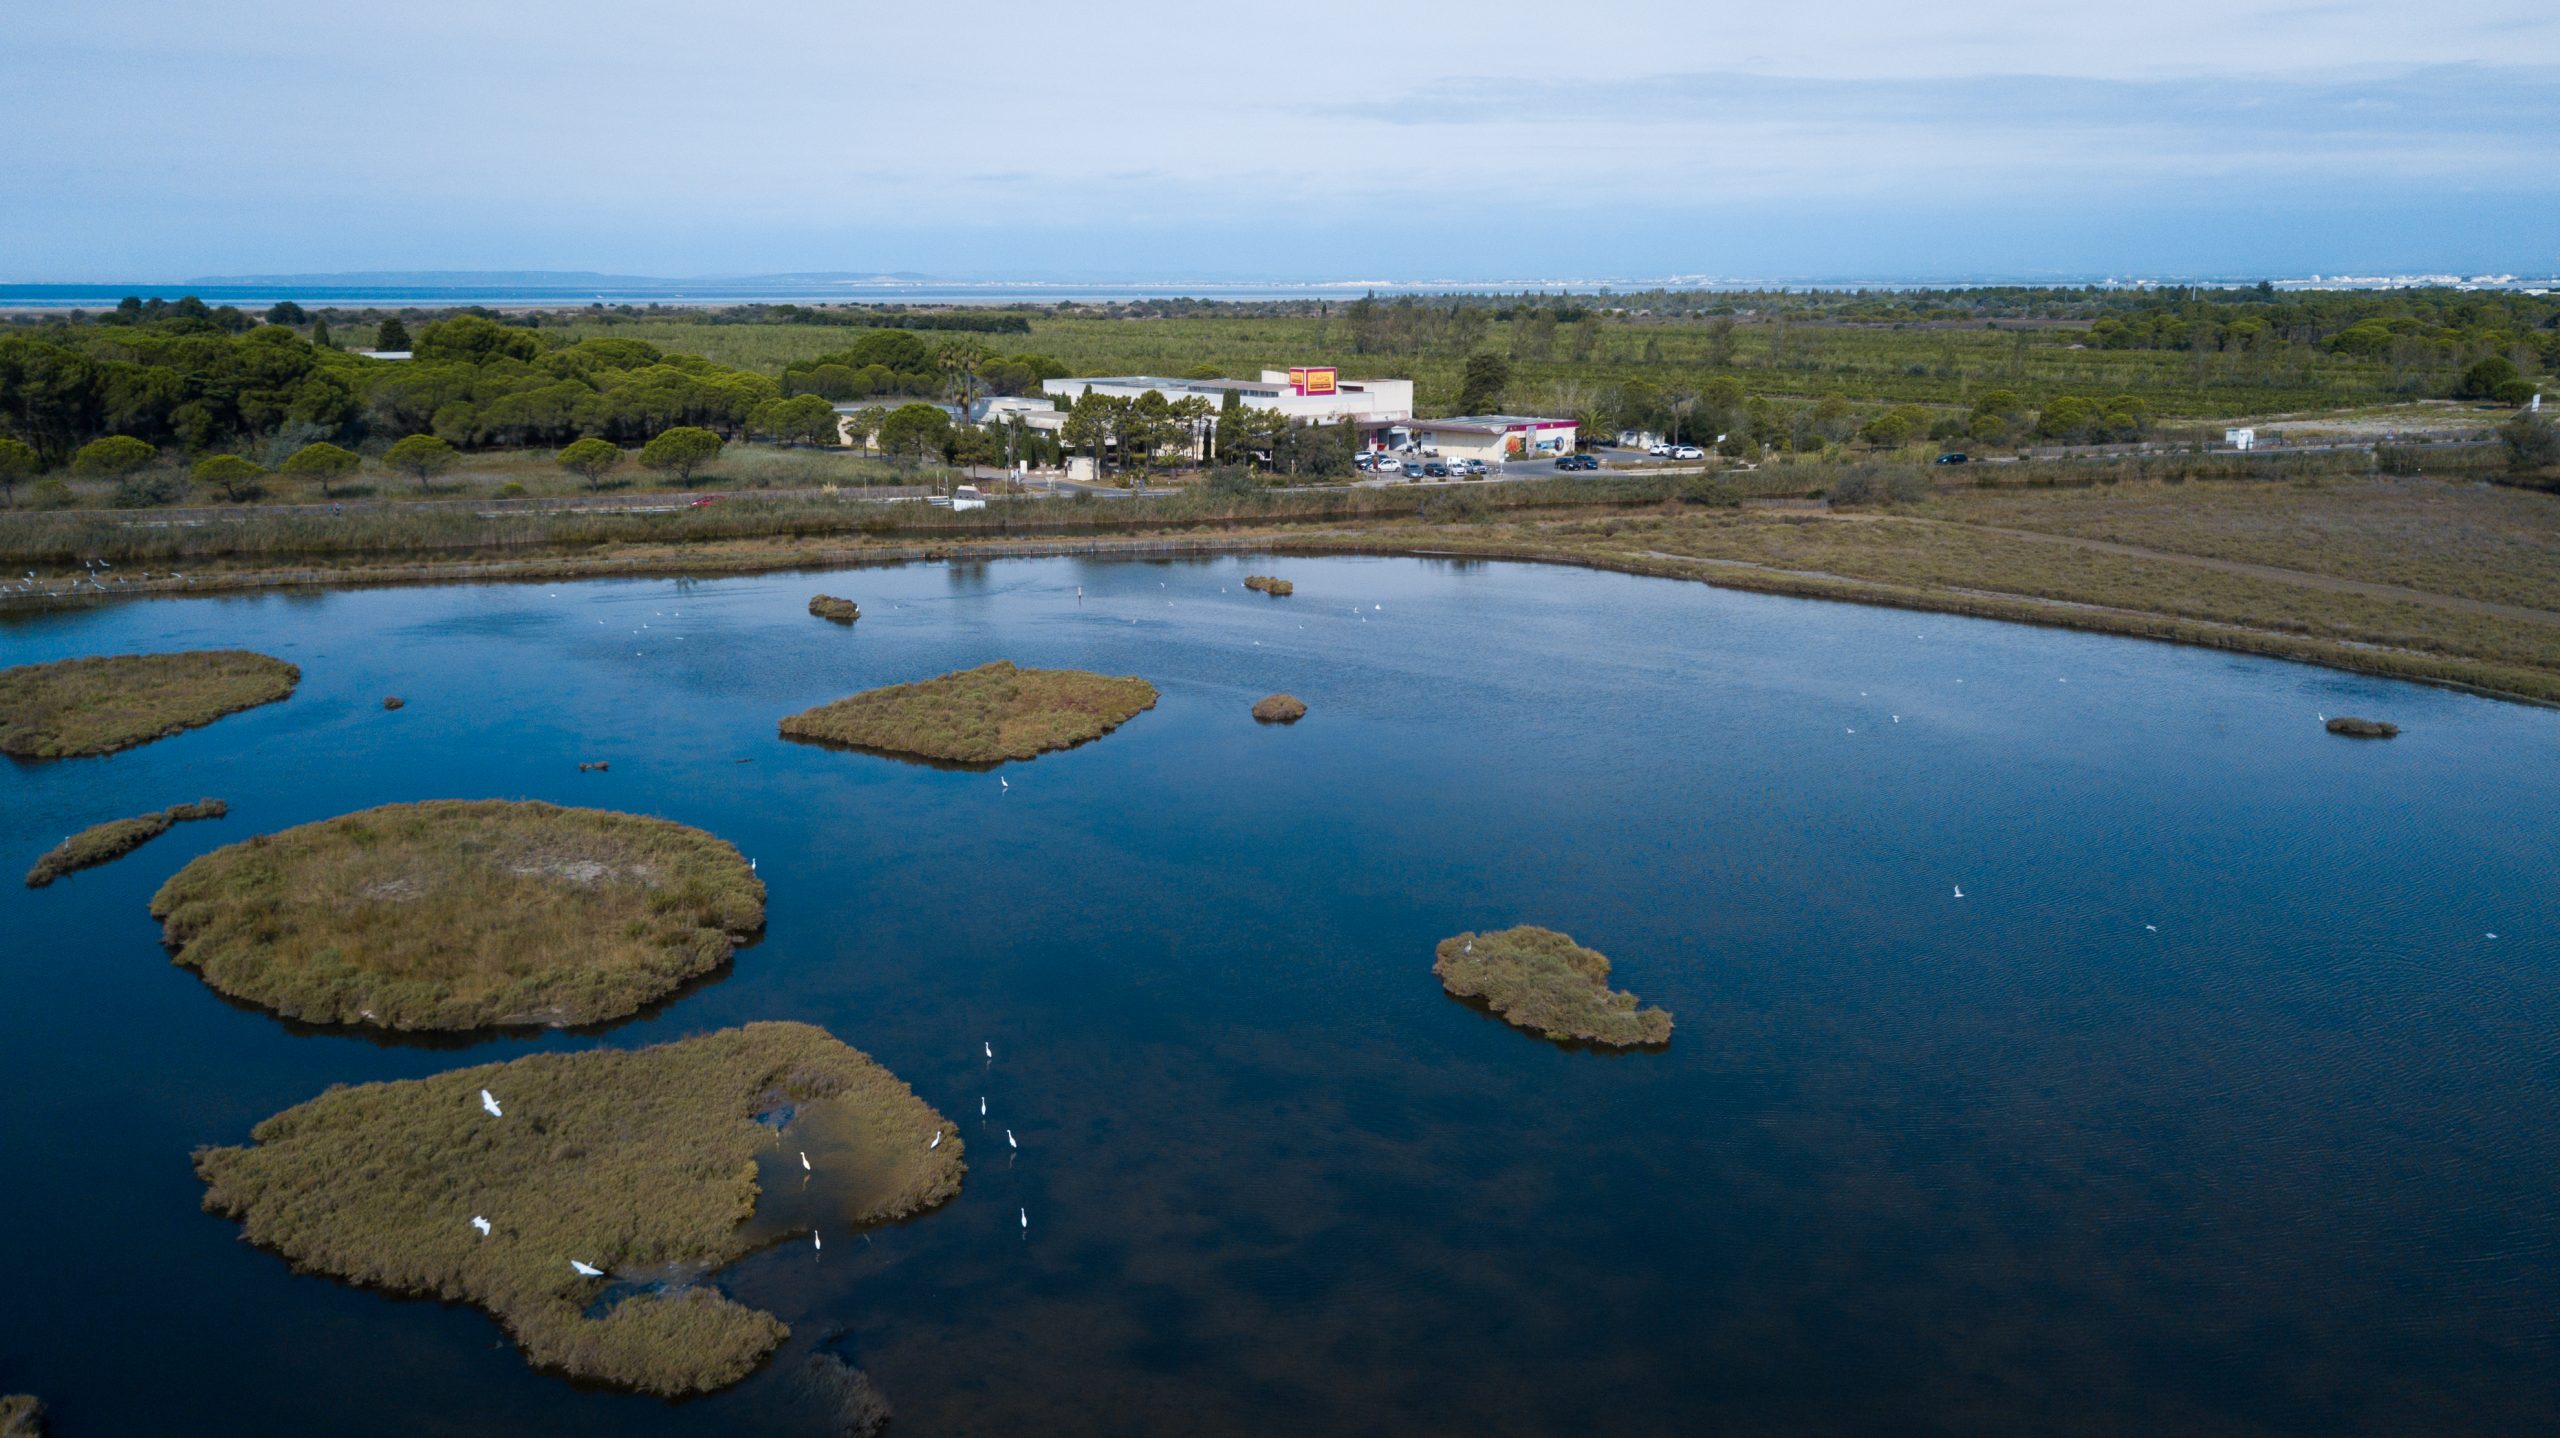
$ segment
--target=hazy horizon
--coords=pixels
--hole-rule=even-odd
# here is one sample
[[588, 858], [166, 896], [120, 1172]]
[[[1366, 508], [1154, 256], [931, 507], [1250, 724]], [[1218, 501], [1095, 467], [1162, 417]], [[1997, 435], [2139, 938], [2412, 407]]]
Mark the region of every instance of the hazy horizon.
[[656, 278], [907, 272], [941, 279], [1516, 283], [1526, 280], [1912, 281], [2560, 272], [2560, 15], [2516, 0], [2472, 0], [2412, 24], [2403, 5], [2164, 2], [2132, 28], [2113, 15], [1958, 6], [1911, 12], [1866, 0], [1783, 14], [1667, 0], [1599, 0], [1568, 15], [1520, 2], [1403, 4], [1342, 24], [1259, 11], [987, 7], [961, 28], [934, 14], [788, 0], [744, 14], [673, 3], [342, 8], [295, 0], [217, 11], [153, 0], [60, 9], [2, 0], [12, 41], [0, 59], [0, 144], [20, 200], [0, 216], [0, 282], [28, 284], [423, 271], [579, 271]]

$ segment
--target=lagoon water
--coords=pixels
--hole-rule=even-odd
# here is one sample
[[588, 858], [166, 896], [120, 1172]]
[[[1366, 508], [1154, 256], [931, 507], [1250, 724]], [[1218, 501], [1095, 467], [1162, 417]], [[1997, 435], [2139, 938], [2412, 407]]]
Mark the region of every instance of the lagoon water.
[[[0, 838], [20, 866], [78, 826], [211, 794], [233, 810], [40, 892], [0, 886], [0, 1208], [13, 1300], [0, 1308], [0, 1390], [41, 1392], [67, 1434], [817, 1434], [829, 1429], [795, 1375], [820, 1345], [871, 1374], [907, 1434], [2525, 1432], [2560, 1424], [2560, 713], [2211, 652], [1535, 566], [1300, 558], [1139, 564], [1033, 561], [695, 582], [625, 581], [161, 601], [5, 621], [0, 659], [243, 644], [303, 665], [296, 697], [123, 755], [0, 769]], [[564, 1047], [642, 1044], [765, 1017], [815, 1022], [881, 1059], [964, 1127], [972, 1168], [959, 1200], [906, 1226], [762, 1252], [722, 1280], [796, 1329], [767, 1373], [685, 1405], [586, 1390], [530, 1370], [483, 1314], [298, 1275], [201, 1210], [189, 1155], [325, 1088]], [[718, 979], [604, 1034], [496, 1037], [459, 1050], [302, 1031], [221, 999], [164, 957], [146, 901], [186, 859], [225, 842], [373, 804], [436, 797], [527, 797], [659, 813], [735, 840], [770, 884], [769, 932]], [[1001, 658], [1148, 676], [1163, 701], [1112, 736], [992, 776], [781, 742], [775, 720], [828, 697]], [[1615, 958], [1618, 981], [1678, 1016], [1667, 1051], [1614, 1056], [1557, 1049], [1442, 995], [1429, 970], [1439, 937], [1522, 921], [1558, 927]], [[2333, 739], [2314, 716], [2347, 711], [2399, 721], [2396, 742]], [[1295, 728], [1257, 727], [1246, 708], [1275, 689], [1313, 706]], [[860, 600], [849, 632], [803, 612], [818, 589]], [[1297, 581], [1284, 601], [1240, 589], [1267, 567]]]

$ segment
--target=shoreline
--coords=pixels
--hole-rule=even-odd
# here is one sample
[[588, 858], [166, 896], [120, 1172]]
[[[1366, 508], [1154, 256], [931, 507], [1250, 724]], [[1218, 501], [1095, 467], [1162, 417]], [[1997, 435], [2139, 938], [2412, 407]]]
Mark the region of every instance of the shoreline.
[[15, 615], [134, 599], [318, 589], [361, 589], [429, 584], [532, 583], [555, 580], [695, 578], [840, 570], [873, 566], [1087, 556], [1125, 559], [1258, 553], [1300, 556], [1355, 555], [1556, 564], [1781, 597], [1836, 601], [2150, 640], [2306, 663], [2345, 672], [2418, 683], [2536, 707], [2560, 708], [2560, 675], [2479, 659], [2075, 601], [1961, 588], [1921, 588], [1825, 572], [1644, 550], [1591, 550], [1506, 536], [1474, 542], [1448, 525], [1400, 535], [1408, 520], [1314, 531], [1286, 525], [1213, 534], [1022, 539], [954, 539], [931, 543], [876, 544], [778, 539], [613, 550], [572, 556], [369, 564], [358, 568], [271, 568], [198, 575], [182, 583], [156, 579], [93, 598], [0, 598], [0, 623]]

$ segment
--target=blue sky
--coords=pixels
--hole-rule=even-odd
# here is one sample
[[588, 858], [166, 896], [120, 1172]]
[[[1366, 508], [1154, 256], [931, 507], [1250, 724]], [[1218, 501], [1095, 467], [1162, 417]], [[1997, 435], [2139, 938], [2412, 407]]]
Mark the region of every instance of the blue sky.
[[172, 279], [247, 272], [554, 268], [684, 276], [818, 270], [1101, 279], [1901, 278], [2121, 274], [2286, 274], [2424, 270], [2560, 272], [2560, 6], [2504, 0], [2092, 4], [1680, 3], [1664, 0], [1273, 6], [990, 2], [962, 9], [856, 0], [669, 3], [665, 0], [247, 0], [223, 7], [176, 0], [0, 0], [0, 281]]

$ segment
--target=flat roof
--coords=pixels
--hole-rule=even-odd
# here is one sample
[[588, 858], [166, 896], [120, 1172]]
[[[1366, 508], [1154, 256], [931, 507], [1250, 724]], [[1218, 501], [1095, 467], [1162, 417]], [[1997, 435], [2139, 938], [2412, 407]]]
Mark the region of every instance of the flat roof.
[[1489, 430], [1504, 430], [1523, 427], [1555, 427], [1576, 425], [1578, 421], [1553, 417], [1493, 414], [1410, 420], [1409, 424], [1415, 427], [1433, 426]]
[[1186, 379], [1140, 375], [1064, 378], [1045, 382], [1070, 387], [1082, 385], [1108, 385], [1175, 390], [1222, 392], [1231, 390], [1278, 394], [1291, 388], [1285, 383], [1237, 379]]

